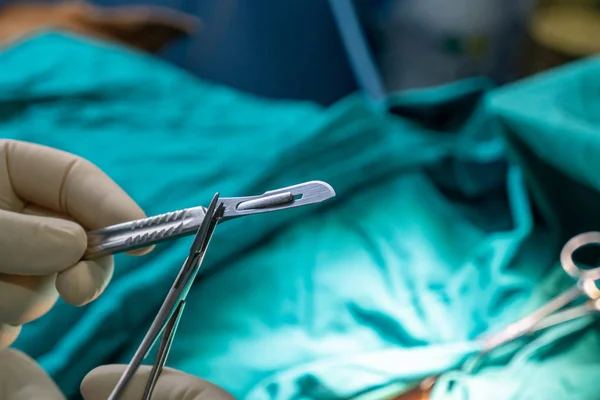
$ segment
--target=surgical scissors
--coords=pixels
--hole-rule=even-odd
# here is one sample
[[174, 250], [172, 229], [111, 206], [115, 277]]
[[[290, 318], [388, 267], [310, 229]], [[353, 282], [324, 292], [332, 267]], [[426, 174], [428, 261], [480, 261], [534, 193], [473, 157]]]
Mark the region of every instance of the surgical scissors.
[[[555, 297], [538, 309], [530, 314], [511, 324], [503, 330], [492, 336], [481, 338], [484, 344], [482, 352], [487, 353], [499, 347], [509, 343], [521, 337], [532, 334], [546, 328], [579, 318], [594, 312], [600, 312], [600, 289], [596, 283], [600, 278], [600, 267], [585, 269], [578, 267], [573, 259], [574, 252], [584, 247], [593, 244], [600, 244], [600, 232], [586, 232], [578, 235], [570, 239], [564, 246], [560, 255], [560, 263], [565, 272], [576, 280], [575, 285]], [[582, 304], [578, 304], [569, 308], [565, 308], [570, 304], [576, 302], [581, 299], [585, 300]]]
[[[129, 251], [196, 233], [205, 218], [207, 208], [200, 206], [170, 212], [151, 217], [118, 224], [92, 231], [87, 233], [88, 243], [83, 259], [92, 259], [107, 255]], [[296, 185], [266, 192], [262, 195], [230, 198], [224, 198], [220, 200], [224, 207], [223, 215], [220, 222], [248, 215], [298, 207], [321, 202], [335, 196], [335, 192], [329, 184], [321, 181], [311, 181]]]
[[[194, 220], [188, 224], [196, 224], [198, 228], [188, 255], [155, 318], [143, 339], [107, 400], [118, 400], [150, 351], [160, 337], [160, 344], [141, 400], [148, 400], [151, 396], [158, 379], [166, 363], [167, 357], [185, 305], [186, 297], [200, 268], [217, 224], [225, 219], [262, 212], [280, 210], [323, 201], [336, 195], [333, 189], [326, 183], [317, 181], [265, 193], [261, 196], [227, 199], [219, 199], [219, 193], [215, 194], [209, 206], [196, 209], [193, 214]], [[105, 247], [125, 251], [131, 248], [131, 243], [119, 236], [115, 240], [106, 242], [110, 245]], [[175, 233], [161, 235], [161, 240], [165, 237], [182, 236], [182, 229], [178, 230], [174, 229]], [[140, 240], [145, 245], [152, 243], [157, 237]], [[122, 234], [124, 228], [108, 229], [109, 232]], [[134, 230], [145, 223], [133, 223]], [[116, 242], [120, 245], [111, 247], [110, 244]], [[139, 242], [134, 245], [139, 247]]]

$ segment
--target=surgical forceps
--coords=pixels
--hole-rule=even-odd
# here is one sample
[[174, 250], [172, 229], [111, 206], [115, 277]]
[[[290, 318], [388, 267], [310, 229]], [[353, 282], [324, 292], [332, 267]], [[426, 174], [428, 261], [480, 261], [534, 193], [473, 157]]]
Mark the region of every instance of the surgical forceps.
[[[264, 197], [240, 200], [223, 199], [219, 200], [219, 193], [215, 194], [208, 208], [201, 210], [201, 221], [187, 257], [179, 273], [144, 338], [107, 400], [115, 400], [119, 399], [147, 355], [158, 339], [162, 335], [156, 357], [141, 400], [149, 400], [162, 370], [165, 365], [172, 342], [185, 305], [185, 299], [200, 268], [216, 226], [222, 220], [228, 217], [244, 215], [249, 215], [246, 210], [255, 210], [254, 213], [270, 210], [293, 207], [295, 203], [289, 197], [298, 191], [298, 187], [303, 185], [296, 185], [292, 191], [284, 192], [267, 192]], [[322, 201], [335, 195], [332, 188], [328, 185], [320, 182], [313, 182], [308, 184], [308, 189], [315, 190], [317, 185], [325, 189], [318, 192], [310, 191], [308, 197], [301, 205]], [[288, 200], [285, 204], [282, 199]]]
[[[83, 259], [92, 259], [107, 255], [129, 251], [196, 233], [206, 215], [206, 208], [201, 206], [175, 211], [129, 222], [118, 224], [92, 231], [87, 233], [88, 243]], [[224, 198], [220, 200], [224, 207], [223, 215], [219, 220], [220, 222], [248, 215], [303, 206], [321, 202], [335, 196], [335, 192], [329, 184], [321, 181], [312, 181], [276, 190], [268, 191], [261, 195], [229, 198]]]
[[[482, 353], [486, 353], [526, 335], [530, 335], [546, 328], [566, 322], [585, 316], [591, 313], [600, 311], [600, 289], [596, 283], [600, 278], [600, 267], [589, 269], [582, 269], [575, 264], [573, 257], [575, 251], [592, 244], [600, 244], [600, 232], [587, 232], [571, 238], [564, 246], [560, 255], [560, 263], [565, 272], [576, 280], [575, 285], [552, 299], [547, 303], [532, 313], [513, 323], [498, 333], [487, 338], [481, 338], [484, 344]], [[573, 303], [584, 298], [584, 303], [567, 308], [569, 304]]]

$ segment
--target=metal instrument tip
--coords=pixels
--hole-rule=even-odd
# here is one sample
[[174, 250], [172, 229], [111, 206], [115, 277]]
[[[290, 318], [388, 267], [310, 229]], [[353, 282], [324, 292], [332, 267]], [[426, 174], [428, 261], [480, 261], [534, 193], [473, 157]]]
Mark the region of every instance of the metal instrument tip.
[[336, 195], [332, 186], [325, 182], [319, 181], [311, 181], [296, 185], [266, 192], [262, 195], [258, 196], [254, 196], [231, 198], [223, 198], [222, 201], [225, 207], [223, 218], [228, 219], [254, 214], [293, 208], [319, 203], [329, 199]]

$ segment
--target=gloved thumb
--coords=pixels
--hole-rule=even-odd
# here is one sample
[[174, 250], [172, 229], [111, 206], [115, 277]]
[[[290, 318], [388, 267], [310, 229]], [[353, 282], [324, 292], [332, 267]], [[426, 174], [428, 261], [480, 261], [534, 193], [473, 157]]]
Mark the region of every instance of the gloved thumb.
[[[192, 375], [170, 368], [164, 368], [158, 379], [151, 400], [234, 400], [233, 396], [219, 387]], [[81, 385], [81, 394], [85, 400], [106, 400], [115, 386], [125, 369], [126, 365], [105, 365], [92, 370], [84, 379]], [[151, 370], [151, 366], [140, 366], [134, 377], [129, 383], [120, 400], [139, 400], [143, 394]]]
[[30, 400], [34, 399], [55, 400], [67, 400], [61, 392], [57, 386], [47, 374], [35, 361], [23, 353], [17, 350], [8, 348], [0, 350], [0, 395], [3, 400]]

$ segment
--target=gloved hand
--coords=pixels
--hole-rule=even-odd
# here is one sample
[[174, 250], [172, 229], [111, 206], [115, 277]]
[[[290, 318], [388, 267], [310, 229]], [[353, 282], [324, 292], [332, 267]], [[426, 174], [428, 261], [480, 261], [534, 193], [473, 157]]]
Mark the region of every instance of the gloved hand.
[[[84, 159], [55, 149], [24, 142], [0, 140], [0, 349], [8, 346], [17, 338], [22, 325], [40, 317], [51, 309], [60, 295], [65, 301], [73, 305], [83, 305], [97, 298], [105, 288], [112, 276], [114, 263], [112, 255], [92, 261], [80, 261], [87, 244], [85, 229], [94, 229], [117, 223], [145, 217], [144, 212], [123, 190], [98, 168]], [[146, 254], [150, 249], [142, 249], [134, 254]]]
[[[21, 352], [13, 349], [2, 349], [0, 353], [0, 393], [2, 400], [67, 400], [52, 380], [39, 366], [36, 362]], [[152, 396], [152, 400], [231, 400], [234, 398], [222, 389], [206, 381], [173, 369], [165, 368], [160, 375]], [[124, 369], [125, 365], [107, 365], [95, 369], [86, 376], [81, 386], [81, 393], [85, 400], [106, 400]], [[143, 393], [150, 370], [150, 366], [143, 366], [130, 382], [121, 400], [139, 400]]]

